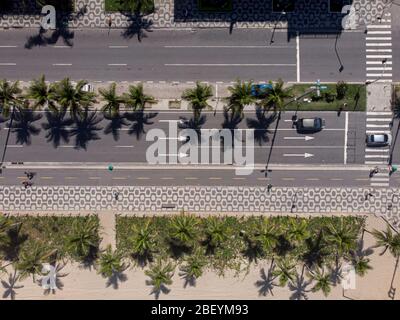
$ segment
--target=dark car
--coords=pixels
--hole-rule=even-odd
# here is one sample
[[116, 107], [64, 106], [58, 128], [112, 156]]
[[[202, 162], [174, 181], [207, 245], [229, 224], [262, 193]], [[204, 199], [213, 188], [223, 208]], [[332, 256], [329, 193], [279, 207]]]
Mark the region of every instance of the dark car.
[[391, 144], [392, 138], [391, 134], [387, 133], [381, 134], [375, 133], [371, 133], [373, 134], [367, 134], [366, 137], [366, 143], [368, 147], [379, 147], [390, 146]]
[[272, 84], [253, 84], [251, 87], [251, 93], [253, 97], [260, 98], [266, 97], [270, 92], [273, 88]]
[[296, 125], [297, 131], [302, 132], [317, 132], [322, 130], [325, 126], [325, 120], [321, 118], [302, 118], [298, 120], [297, 119]]

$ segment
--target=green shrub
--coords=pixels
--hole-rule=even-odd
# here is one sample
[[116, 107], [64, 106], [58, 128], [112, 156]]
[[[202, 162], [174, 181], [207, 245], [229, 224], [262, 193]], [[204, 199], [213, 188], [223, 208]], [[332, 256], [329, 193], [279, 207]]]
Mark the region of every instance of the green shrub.
[[335, 96], [336, 96], [334, 92], [330, 91], [326, 91], [328, 92], [324, 92], [323, 96], [326, 102], [331, 103], [335, 100]]
[[348, 88], [348, 84], [346, 82], [340, 81], [336, 84], [336, 96], [338, 100], [341, 100], [345, 98]]

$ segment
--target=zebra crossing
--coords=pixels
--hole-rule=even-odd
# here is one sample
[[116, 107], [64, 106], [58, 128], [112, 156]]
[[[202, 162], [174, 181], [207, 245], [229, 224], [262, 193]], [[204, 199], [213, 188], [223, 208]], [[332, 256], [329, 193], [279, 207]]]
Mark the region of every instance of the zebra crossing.
[[382, 18], [377, 20], [374, 24], [367, 25], [366, 46], [366, 71], [367, 83], [376, 82], [392, 82], [392, 42], [391, 19], [391, 13], [388, 12], [383, 14]]
[[[373, 175], [370, 180], [371, 186], [376, 187], [389, 187], [389, 182], [390, 178], [389, 173], [388, 166], [390, 155], [390, 146], [382, 148], [370, 148], [366, 147], [365, 152], [365, 164], [375, 166], [379, 168], [379, 172]], [[391, 112], [367, 112], [366, 125], [366, 134], [377, 133], [390, 133], [391, 130], [392, 114]]]

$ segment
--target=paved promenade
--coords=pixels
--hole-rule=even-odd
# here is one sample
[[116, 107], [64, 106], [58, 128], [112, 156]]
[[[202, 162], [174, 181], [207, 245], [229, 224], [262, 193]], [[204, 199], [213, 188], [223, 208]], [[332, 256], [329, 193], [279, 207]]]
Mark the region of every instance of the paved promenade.
[[[70, 14], [59, 14], [60, 19], [71, 28], [108, 28], [108, 18], [112, 17], [112, 28], [127, 28], [127, 35], [136, 35], [138, 28], [204, 28], [221, 27], [228, 28], [233, 26], [237, 28], [273, 28], [276, 24], [276, 28], [303, 29], [336, 30], [340, 28], [342, 19], [344, 15], [340, 13], [329, 12], [329, 1], [311, 0], [296, 0], [296, 12], [281, 15], [281, 12], [272, 12], [272, 1], [268, 0], [251, 1], [247, 0], [233, 0], [233, 11], [228, 13], [206, 13], [197, 11], [197, 0], [155, 0], [155, 13], [144, 17], [139, 21], [132, 15], [128, 13], [112, 12], [105, 12], [105, 0], [75, 0], [75, 12]], [[34, 6], [34, 2], [23, 11], [19, 0], [14, 2], [14, 11], [6, 14], [0, 14], [0, 27], [39, 27], [40, 13]], [[357, 19], [366, 21], [370, 23], [376, 21], [389, 6], [392, 1], [388, 0], [354, 0], [353, 3]]]
[[[64, 186], [23, 188], [14, 186], [0, 186], [0, 212], [45, 212], [54, 213], [58, 211], [69, 212], [69, 211], [92, 212], [112, 211], [121, 214], [135, 214], [147, 212], [156, 213], [176, 212], [182, 210], [197, 213], [283, 214], [291, 213], [322, 214], [374, 214], [378, 216], [382, 216], [395, 227], [400, 228], [400, 189], [336, 188], [273, 188], [269, 193], [266, 187], [208, 187], [204, 186], [182, 187], [177, 186], [165, 187], [72, 187]], [[118, 192], [118, 201], [114, 196]], [[367, 200], [365, 196], [371, 193]]]

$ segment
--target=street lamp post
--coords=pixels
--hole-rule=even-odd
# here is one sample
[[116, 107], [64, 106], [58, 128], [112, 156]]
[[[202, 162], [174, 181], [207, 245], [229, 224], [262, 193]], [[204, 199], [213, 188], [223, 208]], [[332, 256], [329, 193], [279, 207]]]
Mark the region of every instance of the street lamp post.
[[[15, 111], [15, 107], [13, 104], [12, 108], [12, 112], [11, 115], [10, 122], [8, 130], [5, 144], [3, 150], [3, 152], [0, 164], [0, 173], [2, 173], [3, 165], [5, 158], [6, 152], [11, 131], [14, 118]], [[3, 110], [0, 110], [0, 114], [2, 111]]]
[[281, 19], [283, 15], [286, 15], [285, 8], [286, 10], [286, 6], [282, 11], [277, 21], [275, 22], [272, 35], [271, 37], [270, 44], [271, 46], [274, 42], [274, 37], [277, 25]]

